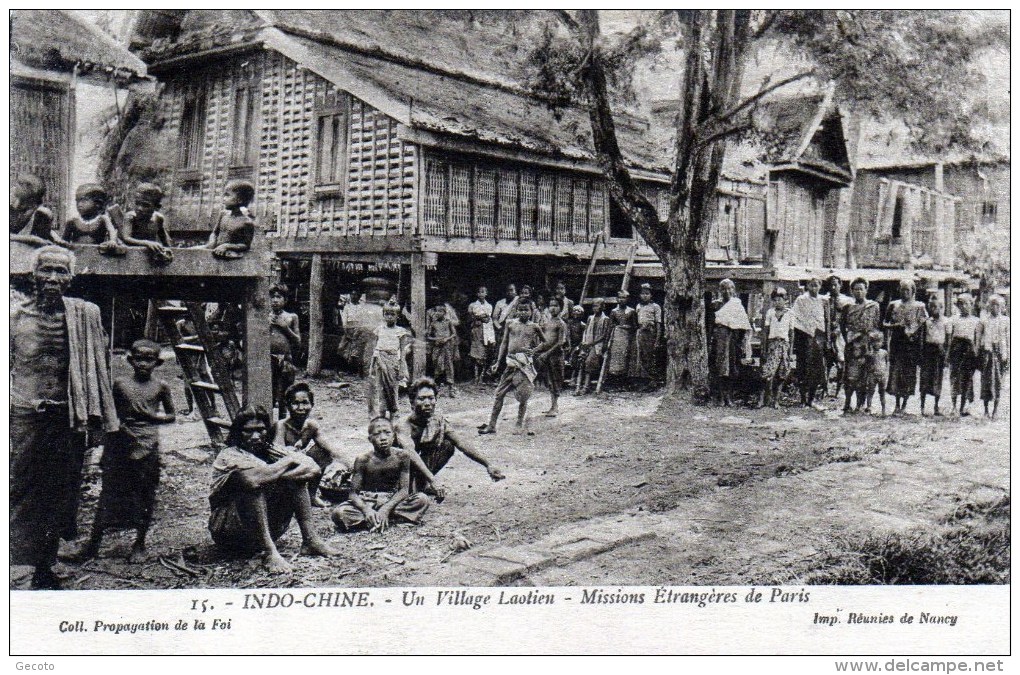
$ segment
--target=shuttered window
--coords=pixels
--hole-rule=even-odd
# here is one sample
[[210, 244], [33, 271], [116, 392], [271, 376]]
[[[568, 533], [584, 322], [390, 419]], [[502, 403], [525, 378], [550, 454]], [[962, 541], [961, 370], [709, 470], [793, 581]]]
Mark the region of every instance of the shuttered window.
[[251, 167], [254, 163], [254, 154], [256, 101], [255, 88], [248, 83], [243, 83], [238, 86], [235, 91], [233, 111], [233, 132], [231, 148], [231, 167]]
[[316, 120], [316, 186], [328, 187], [333, 186], [339, 187], [344, 183], [348, 148], [348, 112], [346, 104], [336, 107], [324, 108], [317, 111]]
[[200, 87], [194, 87], [185, 93], [181, 119], [179, 168], [186, 170], [196, 170], [200, 168], [204, 146], [206, 121], [206, 91]]

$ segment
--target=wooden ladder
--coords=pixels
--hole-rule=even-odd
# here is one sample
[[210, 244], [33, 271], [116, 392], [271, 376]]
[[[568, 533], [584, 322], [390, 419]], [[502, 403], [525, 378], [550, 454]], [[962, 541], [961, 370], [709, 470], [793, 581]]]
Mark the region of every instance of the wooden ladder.
[[[158, 316], [165, 332], [172, 343], [175, 355], [201, 414], [210, 438], [216, 444], [223, 443], [223, 430], [229, 429], [240, 408], [229, 364], [225, 363], [215, 349], [216, 341], [206, 322], [203, 304], [198, 302], [184, 302], [181, 306], [165, 304], [158, 307]], [[185, 338], [179, 330], [177, 323], [181, 319], [190, 319], [196, 330], [197, 336]], [[217, 394], [222, 401], [224, 416], [219, 413], [216, 401]]]

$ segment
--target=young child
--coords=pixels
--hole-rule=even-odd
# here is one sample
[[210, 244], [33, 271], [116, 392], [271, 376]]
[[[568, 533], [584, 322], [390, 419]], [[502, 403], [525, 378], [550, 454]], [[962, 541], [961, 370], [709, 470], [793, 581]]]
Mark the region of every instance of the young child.
[[90, 538], [74, 558], [81, 560], [93, 559], [98, 553], [104, 532], [107, 528], [135, 528], [137, 533], [129, 558], [133, 564], [145, 559], [145, 539], [151, 523], [160, 476], [160, 461], [158, 425], [175, 422], [175, 413], [169, 385], [161, 379], [152, 378], [152, 373], [162, 362], [159, 345], [147, 340], [133, 342], [128, 360], [134, 371], [134, 376], [116, 378], [113, 384], [113, 394], [121, 429], [109, 436], [102, 457], [102, 491]]
[[609, 317], [604, 312], [604, 300], [596, 297], [593, 301], [592, 315], [589, 319], [584, 331], [582, 338], [579, 358], [582, 364], [582, 373], [575, 390], [575, 395], [581, 395], [590, 392], [592, 377], [597, 383], [600, 373], [603, 356], [611, 328]]
[[53, 232], [53, 213], [42, 204], [46, 189], [42, 180], [31, 174], [20, 174], [14, 179], [10, 193], [10, 214], [9, 218], [10, 240], [37, 246], [43, 246], [55, 243]]
[[942, 416], [939, 407], [947, 351], [950, 327], [949, 323], [943, 316], [943, 300], [934, 294], [928, 301], [927, 309], [930, 317], [922, 325], [920, 339], [920, 355], [919, 362], [920, 370], [919, 387], [921, 415], [925, 415], [926, 396], [931, 395], [934, 399], [934, 416]]
[[83, 184], [76, 189], [76, 206], [79, 216], [68, 219], [61, 234], [54, 233], [54, 239], [59, 244], [69, 246], [75, 244], [95, 245], [100, 247], [100, 253], [115, 255], [123, 255], [127, 250], [120, 244], [117, 230], [107, 212], [109, 197], [105, 189], [97, 184]]
[[[1009, 319], [1002, 314], [1004, 299], [998, 295], [992, 295], [987, 303], [988, 315], [982, 321], [980, 334], [981, 354], [981, 395], [984, 406], [985, 417], [995, 418], [1000, 397], [1002, 371], [1008, 366], [1010, 346], [1009, 342], [1010, 336]], [[989, 403], [992, 403], [992, 409], [989, 413]]]
[[488, 423], [480, 426], [478, 434], [496, 434], [496, 426], [506, 395], [513, 391], [519, 404], [515, 433], [527, 432], [526, 415], [528, 401], [534, 389], [534, 381], [538, 378], [534, 362], [534, 353], [545, 341], [541, 328], [531, 320], [534, 315], [534, 307], [530, 300], [520, 299], [515, 309], [516, 319], [508, 321], [495, 363], [490, 371], [493, 375], [498, 371], [500, 364], [505, 364], [505, 368], [497, 386], [493, 406]]
[[871, 353], [869, 357], [870, 375], [871, 381], [867, 385], [867, 398], [866, 411], [870, 413], [875, 389], [877, 388], [881, 406], [882, 416], [886, 416], [886, 385], [889, 374], [889, 357], [884, 345], [884, 335], [879, 331], [873, 331], [869, 337], [871, 344]]
[[[329, 442], [321, 432], [317, 421], [310, 418], [314, 403], [314, 394], [306, 382], [298, 382], [288, 387], [284, 396], [289, 416], [276, 422], [273, 437], [273, 445], [282, 455], [288, 452], [301, 452], [311, 457], [323, 472], [334, 462], [341, 464], [348, 468], [338, 449]], [[321, 477], [307, 481], [312, 505], [321, 507], [329, 505], [317, 496]]]
[[489, 365], [495, 344], [495, 331], [493, 326], [492, 315], [493, 309], [491, 304], [487, 302], [487, 289], [484, 285], [477, 288], [477, 299], [468, 306], [468, 314], [471, 321], [471, 341], [469, 354], [474, 365], [474, 384], [480, 384], [483, 376]]
[[456, 329], [448, 318], [445, 305], [441, 304], [435, 307], [433, 311], [433, 320], [429, 326], [426, 337], [427, 341], [432, 348], [432, 376], [440, 388], [444, 383], [448, 386], [450, 398], [456, 397], [453, 384], [455, 380]]
[[255, 222], [248, 212], [248, 207], [254, 198], [255, 188], [251, 182], [243, 180], [235, 180], [226, 185], [224, 197], [224, 210], [220, 215], [207, 243], [197, 248], [211, 249], [214, 256], [225, 259], [239, 258], [250, 249], [255, 233]]
[[580, 388], [584, 361], [581, 351], [581, 346], [586, 327], [584, 307], [578, 303], [572, 307], [567, 322], [567, 330], [569, 350], [568, 364], [571, 370], [571, 379], [568, 385], [571, 389]]
[[141, 183], [136, 187], [133, 198], [134, 209], [125, 216], [121, 229], [121, 240], [129, 246], [141, 246], [147, 248], [153, 261], [158, 264], [169, 264], [173, 259], [171, 248], [173, 244], [166, 227], [165, 217], [159, 212], [164, 194], [159, 186], [149, 183]]
[[355, 460], [351, 482], [350, 500], [336, 507], [331, 514], [333, 522], [340, 530], [347, 531], [360, 527], [368, 527], [371, 532], [386, 530], [393, 518], [418, 524], [430, 505], [430, 499], [421, 492], [409, 493], [411, 459], [408, 451], [393, 447], [394, 433], [392, 421], [383, 417], [376, 417], [369, 424], [368, 434], [374, 450], [360, 456]]
[[765, 351], [765, 360], [762, 370], [764, 385], [759, 405], [770, 405], [774, 408], [778, 408], [782, 385], [790, 373], [790, 367], [793, 331], [793, 315], [787, 306], [787, 291], [778, 285], [771, 293], [773, 305], [766, 314], [764, 325]]
[[383, 324], [374, 330], [375, 343], [373, 348], [367, 384], [367, 394], [370, 419], [380, 415], [392, 417], [398, 413], [399, 388], [406, 385], [408, 378], [406, 359], [406, 352], [412, 336], [408, 330], [396, 324], [401, 309], [394, 303], [389, 303], [383, 307]]
[[562, 303], [558, 297], [554, 296], [549, 299], [548, 307], [541, 328], [546, 341], [540, 346], [535, 358], [542, 368], [551, 397], [551, 404], [549, 409], [542, 414], [547, 417], [556, 417], [558, 413], [558, 399], [564, 383], [564, 351], [569, 349], [566, 323], [561, 319], [562, 309]]
[[948, 359], [949, 363], [952, 405], [955, 410], [959, 398], [959, 413], [962, 418], [969, 415], [966, 409], [968, 403], [974, 400], [973, 377], [978, 365], [978, 358], [980, 322], [976, 316], [972, 316], [973, 306], [973, 298], [968, 292], [957, 297], [957, 306], [959, 314], [952, 323], [950, 331]]

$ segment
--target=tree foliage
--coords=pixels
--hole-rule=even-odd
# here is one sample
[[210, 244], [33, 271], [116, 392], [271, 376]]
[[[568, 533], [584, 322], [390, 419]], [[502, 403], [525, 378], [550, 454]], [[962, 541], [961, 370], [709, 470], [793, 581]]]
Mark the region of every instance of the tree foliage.
[[[914, 146], [928, 150], [973, 149], [980, 144], [972, 132], [977, 109], [968, 93], [984, 77], [972, 64], [982, 50], [1008, 46], [1008, 27], [966, 12], [849, 10], [674, 10], [651, 12], [627, 33], [606, 36], [597, 10], [553, 11], [530, 57], [530, 86], [556, 106], [579, 105], [588, 111], [596, 160], [608, 180], [609, 194], [663, 263], [666, 281], [665, 320], [670, 361], [669, 376], [674, 388], [704, 384], [707, 375], [703, 304], [705, 248], [710, 213], [728, 143], [743, 136], [769, 133], [757, 123], [759, 105], [797, 83], [832, 88], [839, 101], [851, 104], [858, 114], [900, 119], [911, 129]], [[668, 215], [661, 216], [636, 186], [616, 134], [616, 115], [636, 97], [630, 82], [637, 64], [672, 53], [677, 56], [674, 76], [681, 96], [677, 109]], [[787, 55], [784, 64], [752, 82], [745, 75], [759, 54]]]

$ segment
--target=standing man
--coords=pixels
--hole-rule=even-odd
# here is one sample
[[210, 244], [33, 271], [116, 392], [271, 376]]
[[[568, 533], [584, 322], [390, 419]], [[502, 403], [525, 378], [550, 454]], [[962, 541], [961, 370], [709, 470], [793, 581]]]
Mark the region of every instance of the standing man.
[[662, 341], [663, 325], [663, 315], [661, 306], [652, 300], [652, 292], [650, 284], [644, 282], [640, 288], [639, 303], [636, 310], [637, 319], [636, 350], [636, 376], [642, 380], [649, 389], [653, 387], [657, 375], [656, 368], [657, 354]]
[[796, 299], [793, 308], [794, 334], [794, 347], [797, 363], [797, 373], [802, 405], [822, 409], [821, 403], [816, 404], [814, 400], [816, 393], [820, 388], [824, 396], [826, 381], [825, 350], [827, 342], [829, 321], [828, 304], [819, 294], [822, 282], [817, 278], [813, 278], [808, 281], [805, 292]]
[[488, 423], [479, 428], [478, 434], [496, 434], [496, 427], [506, 395], [513, 391], [519, 404], [515, 433], [527, 432], [526, 415], [528, 401], [534, 390], [534, 383], [537, 378], [537, 371], [534, 360], [535, 353], [545, 340], [540, 326], [533, 321], [535, 307], [523, 294], [516, 306], [516, 315], [514, 320], [508, 321], [496, 360], [490, 371], [494, 375], [502, 365], [506, 365], [495, 392], [493, 406]]
[[492, 316], [493, 320], [493, 326], [496, 332], [496, 337], [497, 343], [502, 342], [502, 333], [507, 320], [511, 317], [512, 311], [512, 305], [518, 296], [515, 284], [508, 284], [505, 291], [505, 297], [498, 300], [495, 305]]
[[33, 565], [32, 589], [58, 589], [59, 583], [51, 568], [55, 565], [60, 539], [70, 540], [76, 536], [76, 517], [88, 426], [97, 423], [108, 433], [120, 429], [113, 400], [106, 347], [108, 343], [101, 321], [99, 308], [90, 302], [63, 296], [74, 276], [75, 257], [71, 251], [50, 244], [36, 251], [33, 267], [35, 296], [13, 309], [10, 316], [11, 392], [10, 429], [10, 543], [11, 565]]

